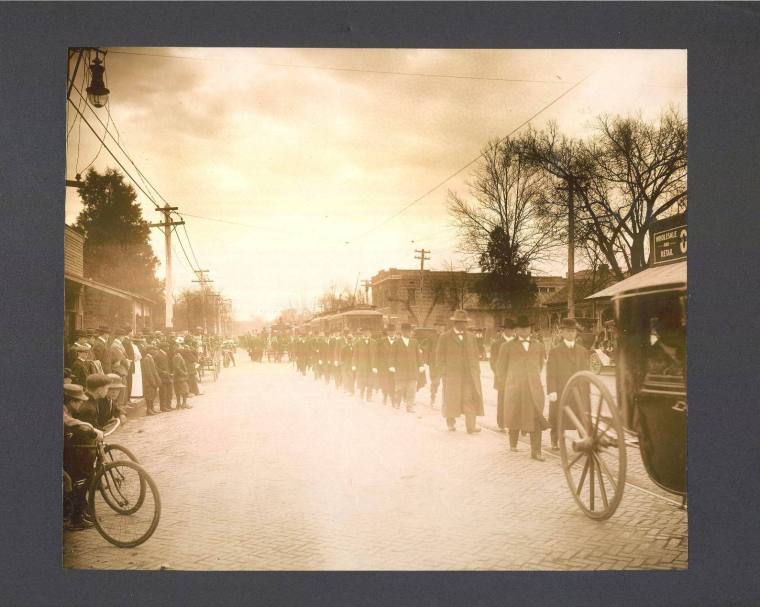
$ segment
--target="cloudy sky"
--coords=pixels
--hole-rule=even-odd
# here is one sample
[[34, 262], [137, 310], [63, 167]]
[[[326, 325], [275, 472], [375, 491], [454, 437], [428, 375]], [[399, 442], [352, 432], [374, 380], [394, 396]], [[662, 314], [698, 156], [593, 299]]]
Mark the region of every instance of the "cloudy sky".
[[[429, 267], [437, 269], [457, 260], [456, 232], [451, 229], [445, 206], [448, 189], [466, 194], [469, 169], [446, 179], [477, 157], [487, 140], [506, 135], [548, 105], [530, 124], [538, 128], [555, 119], [567, 135], [581, 137], [591, 132], [596, 115], [637, 113], [650, 120], [672, 105], [686, 115], [686, 50], [408, 50], [183, 48], [110, 48], [105, 62], [112, 133], [161, 195], [184, 214], [187, 231], [200, 267], [209, 271], [215, 287], [232, 299], [236, 318], [247, 319], [255, 315], [274, 317], [283, 307], [313, 305], [316, 296], [332, 284], [351, 289], [383, 268], [417, 268], [413, 249], [423, 247], [432, 251]], [[117, 165], [86, 125], [72, 124], [76, 113], [69, 110], [66, 177], [72, 179], [90, 163], [100, 171]], [[175, 239], [175, 296], [195, 279]], [[75, 189], [66, 192], [66, 221], [72, 224], [81, 208]], [[160, 216], [146, 196], [138, 194], [146, 219], [158, 222]], [[103, 131], [93, 111], [107, 124], [107, 109], [82, 110], [102, 136]], [[158, 259], [164, 259], [163, 236], [156, 229], [152, 242]], [[137, 179], [137, 175], [112, 140], [106, 143]], [[535, 271], [562, 273], [562, 258]]]

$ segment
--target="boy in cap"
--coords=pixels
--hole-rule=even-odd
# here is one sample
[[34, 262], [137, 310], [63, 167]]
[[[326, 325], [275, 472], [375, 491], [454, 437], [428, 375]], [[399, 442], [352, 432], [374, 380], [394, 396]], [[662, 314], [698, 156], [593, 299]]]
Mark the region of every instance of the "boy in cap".
[[[564, 318], [561, 325], [561, 339], [555, 347], [550, 351], [547, 363], [546, 381], [547, 385], [546, 389], [549, 402], [549, 417], [551, 446], [551, 450], [558, 450], [558, 438], [559, 434], [558, 419], [558, 410], [559, 400], [565, 387], [574, 373], [589, 369], [589, 352], [577, 340], [577, 324], [575, 319]], [[571, 423], [566, 429], [574, 428]]]
[[86, 493], [89, 477], [92, 473], [95, 453], [91, 446], [96, 440], [102, 440], [103, 434], [89, 423], [80, 420], [77, 416], [80, 410], [80, 405], [89, 399], [81, 385], [73, 384], [64, 384], [63, 426], [64, 437], [63, 462], [64, 471], [71, 480], [71, 485], [69, 523], [65, 526], [69, 530], [76, 531], [92, 527], [93, 524], [87, 513]]

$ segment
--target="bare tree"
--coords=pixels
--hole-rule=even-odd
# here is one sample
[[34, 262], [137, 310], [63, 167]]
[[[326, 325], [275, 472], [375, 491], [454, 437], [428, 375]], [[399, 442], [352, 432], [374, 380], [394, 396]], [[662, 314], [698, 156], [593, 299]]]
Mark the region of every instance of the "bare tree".
[[686, 120], [671, 108], [654, 123], [646, 123], [639, 117], [600, 117], [598, 121], [599, 136], [594, 140], [590, 150], [595, 160], [595, 174], [608, 185], [607, 195], [584, 200], [584, 207], [591, 218], [608, 215], [613, 219], [613, 224], [598, 234], [598, 241], [610, 240], [611, 246], [605, 247], [622, 256], [629, 272], [633, 274], [646, 267], [645, 245], [651, 223], [660, 218], [686, 209], [687, 189], [688, 130]]
[[501, 228], [516, 247], [521, 262], [527, 265], [549, 259], [552, 249], [557, 243], [557, 234], [552, 223], [553, 217], [541, 213], [540, 203], [550, 182], [542, 168], [524, 158], [522, 145], [517, 140], [497, 139], [489, 142], [483, 150], [482, 157], [473, 177], [469, 182], [470, 198], [464, 198], [450, 190], [448, 196], [448, 209], [454, 224], [460, 231], [460, 251], [474, 259], [479, 259], [487, 249], [491, 235], [496, 228]]
[[556, 181], [556, 192], [542, 201], [542, 213], [556, 220], [556, 231], [561, 234], [566, 221], [571, 187], [576, 219], [576, 239], [591, 257], [599, 256], [607, 262], [617, 280], [646, 268], [646, 242], [651, 222], [659, 218], [686, 209], [687, 195], [687, 124], [676, 112], [670, 109], [655, 123], [646, 123], [640, 117], [614, 118], [603, 116], [598, 119], [596, 136], [587, 142], [568, 139], [559, 133], [556, 124], [550, 123], [545, 131], [532, 131], [524, 139], [526, 157], [540, 167]]

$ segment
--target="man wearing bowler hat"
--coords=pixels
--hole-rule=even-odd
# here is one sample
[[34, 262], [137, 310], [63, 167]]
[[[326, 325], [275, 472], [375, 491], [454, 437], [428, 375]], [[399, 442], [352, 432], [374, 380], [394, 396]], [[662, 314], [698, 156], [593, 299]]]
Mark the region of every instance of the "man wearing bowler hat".
[[589, 351], [577, 342], [577, 324], [575, 319], [565, 318], [561, 324], [561, 341], [550, 351], [547, 362], [546, 384], [549, 403], [549, 419], [552, 450], [558, 450], [558, 410], [559, 400], [565, 387], [574, 373], [588, 369]]
[[546, 358], [545, 349], [540, 341], [531, 339], [531, 323], [526, 316], [518, 316], [516, 323], [516, 339], [502, 346], [496, 366], [496, 374], [503, 383], [503, 420], [509, 431], [510, 451], [517, 451], [519, 432], [530, 433], [531, 457], [539, 461], [545, 461], [541, 451], [541, 435], [546, 423], [543, 417], [544, 393], [540, 375]]
[[484, 415], [478, 345], [472, 335], [466, 333], [468, 318], [464, 310], [457, 310], [450, 319], [453, 324], [452, 329], [442, 335], [438, 342], [436, 360], [443, 382], [443, 405], [441, 410], [442, 416], [446, 418], [449, 431], [456, 431], [456, 418], [464, 413], [467, 432], [472, 435], [481, 431], [476, 425], [476, 417]]
[[497, 391], [497, 424], [500, 432], [506, 432], [506, 427], [504, 421], [504, 413], [503, 409], [504, 395], [504, 378], [499, 376], [496, 371], [497, 363], [500, 351], [503, 345], [509, 343], [515, 339], [515, 323], [511, 318], [507, 318], [503, 321], [502, 330], [495, 338], [491, 346], [489, 363], [494, 374], [494, 387]]

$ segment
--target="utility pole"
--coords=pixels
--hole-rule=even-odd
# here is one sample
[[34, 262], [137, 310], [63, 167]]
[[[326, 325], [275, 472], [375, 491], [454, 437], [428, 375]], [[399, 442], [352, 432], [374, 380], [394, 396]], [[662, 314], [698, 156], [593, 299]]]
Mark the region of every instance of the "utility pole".
[[192, 282], [201, 284], [202, 306], [202, 318], [204, 334], [207, 334], [206, 302], [206, 285], [214, 281], [206, 278], [205, 279], [205, 274], [209, 273], [209, 270], [196, 270], [196, 274], [199, 276], [199, 280], [193, 280]]
[[371, 285], [371, 281], [367, 280], [363, 280], [362, 283], [361, 283], [365, 290], [365, 300], [367, 304], [370, 304], [369, 295], [369, 289]]
[[568, 318], [575, 318], [574, 293], [574, 259], [575, 237], [575, 219], [574, 194], [576, 183], [576, 177], [569, 174], [566, 178], [567, 186], [558, 188], [562, 190], [567, 190], [568, 196], [568, 254], [567, 277], [567, 306], [568, 310], [567, 314]]
[[164, 292], [165, 300], [165, 324], [167, 328], [173, 328], [173, 303], [172, 280], [171, 234], [172, 226], [185, 224], [184, 220], [171, 220], [171, 212], [178, 210], [178, 207], [172, 207], [167, 204], [165, 206], [158, 209], [164, 216], [164, 222], [149, 224], [149, 227], [164, 227], [165, 245], [166, 272]]
[[416, 250], [414, 251], [420, 255], [415, 255], [415, 259], [420, 259], [420, 295], [419, 302], [417, 305], [421, 308], [424, 296], [424, 262], [430, 259], [429, 254], [432, 251], [423, 249]]

